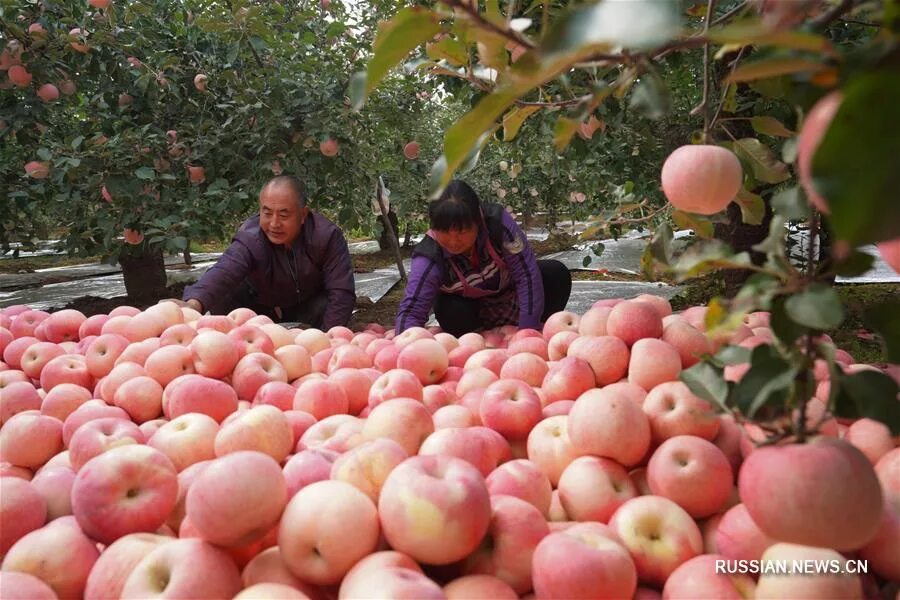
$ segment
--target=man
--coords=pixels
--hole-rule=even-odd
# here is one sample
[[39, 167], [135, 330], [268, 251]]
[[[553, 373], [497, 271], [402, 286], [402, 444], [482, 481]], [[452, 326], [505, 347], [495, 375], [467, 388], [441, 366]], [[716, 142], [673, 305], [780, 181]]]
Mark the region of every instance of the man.
[[283, 175], [272, 179], [262, 188], [259, 198], [259, 215], [245, 221], [220, 259], [194, 284], [184, 290], [183, 298], [187, 305], [202, 313], [207, 310], [215, 314], [226, 314], [237, 307], [247, 307], [278, 322], [297, 321], [325, 330], [335, 326], [348, 324], [355, 304], [355, 286], [348, 247], [340, 228], [323, 216], [309, 211], [303, 184], [295, 177]]

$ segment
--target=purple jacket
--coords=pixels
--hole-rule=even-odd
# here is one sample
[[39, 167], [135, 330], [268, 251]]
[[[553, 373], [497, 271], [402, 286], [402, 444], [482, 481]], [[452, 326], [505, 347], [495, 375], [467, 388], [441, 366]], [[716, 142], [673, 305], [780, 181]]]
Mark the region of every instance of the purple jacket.
[[[518, 309], [518, 327], [540, 329], [540, 321], [544, 307], [544, 289], [535, 256], [525, 234], [509, 213], [498, 204], [482, 204], [486, 223], [480, 227], [476, 243], [477, 254], [484, 255], [485, 244], [492, 243], [505, 264], [505, 271], [497, 269], [490, 260], [482, 260], [479, 268], [474, 267], [461, 257], [453, 257], [457, 261], [463, 261], [462, 271], [471, 287], [490, 290], [514, 288]], [[394, 330], [398, 333], [415, 326], [423, 326], [427, 321], [438, 293], [461, 293], [459, 281], [455, 271], [448, 263], [452, 256], [427, 236], [413, 251], [409, 277], [404, 298], [400, 304]]]
[[324, 216], [310, 212], [292, 246], [296, 266], [297, 286], [289, 266], [290, 254], [283, 246], [272, 244], [260, 228], [258, 215], [246, 220], [234, 236], [231, 244], [215, 264], [196, 283], [184, 289], [184, 300], [195, 298], [206, 308], [226, 304], [228, 299], [248, 281], [256, 293], [254, 302], [265, 307], [293, 307], [308, 301], [325, 290], [328, 300], [322, 327], [326, 330], [331, 327], [348, 323], [355, 305], [355, 285], [348, 246], [340, 229]]

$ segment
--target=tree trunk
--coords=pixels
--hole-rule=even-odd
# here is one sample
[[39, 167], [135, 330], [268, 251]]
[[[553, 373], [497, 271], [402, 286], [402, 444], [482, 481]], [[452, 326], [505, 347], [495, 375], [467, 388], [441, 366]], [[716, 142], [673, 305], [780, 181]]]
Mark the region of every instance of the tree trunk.
[[[767, 237], [773, 213], [770, 204], [766, 201], [766, 212], [761, 224], [757, 225], [748, 225], [743, 222], [740, 207], [735, 203], [729, 203], [727, 211], [728, 222], [715, 224], [715, 237], [724, 240], [737, 252], [748, 252], [754, 264], [759, 265], [763, 264], [766, 259], [765, 254], [753, 251], [752, 247], [761, 242]], [[725, 295], [730, 298], [735, 296], [751, 273], [750, 271], [734, 270], [724, 270], [722, 274], [725, 284]]]
[[135, 301], [154, 302], [165, 297], [167, 280], [163, 255], [161, 249], [147, 250], [143, 254], [131, 253], [120, 255], [119, 260], [122, 267], [127, 296]]
[[392, 234], [398, 231], [398, 220], [397, 215], [393, 210], [389, 210], [388, 214], [388, 218], [393, 229], [393, 232], [389, 231], [387, 227], [382, 226], [382, 231], [379, 240], [379, 247], [381, 251], [393, 249]]

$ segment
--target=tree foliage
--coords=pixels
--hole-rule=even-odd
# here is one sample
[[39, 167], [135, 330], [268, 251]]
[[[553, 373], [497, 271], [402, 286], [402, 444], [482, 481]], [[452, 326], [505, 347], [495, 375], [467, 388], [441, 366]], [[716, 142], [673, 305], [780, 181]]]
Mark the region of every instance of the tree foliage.
[[[314, 207], [323, 210], [349, 229], [373, 225], [370, 203], [377, 175], [384, 174], [398, 197], [422, 197], [422, 164], [402, 159], [403, 144], [419, 136], [426, 153], [430, 148], [429, 133], [441, 125], [427, 94], [415, 94], [424, 78], [414, 74], [395, 79], [377, 93], [367, 114], [352, 113], [346, 102], [347, 73], [359, 67], [383, 7], [366, 12], [335, 1], [327, 10], [318, 3], [159, 1], [111, 4], [106, 10], [95, 10], [82, 0], [4, 4], [2, 11], [4, 42], [32, 75], [32, 84], [19, 88], [4, 78], [0, 114], [3, 121], [2, 178], [6, 201], [0, 212], [0, 243], [26, 241], [61, 227], [70, 253], [103, 253], [115, 257], [122, 248], [121, 233], [127, 227], [144, 233], [143, 246], [179, 251], [191, 240], [226, 237], [255, 204], [258, 186], [275, 172], [294, 172], [306, 181]], [[48, 82], [64, 89], [69, 81], [75, 92], [44, 103], [36, 93]], [[48, 162], [50, 174], [45, 180], [28, 177], [23, 167], [30, 161]], [[320, 153], [320, 143], [330, 139], [338, 141], [339, 153], [330, 158]], [[191, 182], [188, 166], [204, 168], [204, 182]], [[75, 27], [87, 33], [78, 37], [69, 33]], [[85, 42], [86, 53], [72, 46]]]
[[[802, 441], [808, 433], [806, 419], [790, 417], [815, 394], [814, 365], [823, 360], [832, 373], [828, 405], [837, 416], [879, 418], [900, 432], [897, 383], [882, 373], [846, 374], [837, 365], [833, 346], [821, 335], [843, 322], [843, 309], [835, 291], [826, 282], [836, 274], [856, 273], [866, 263], [852, 247], [900, 237], [896, 159], [900, 137], [896, 115], [900, 77], [900, 26], [897, 4], [849, 0], [788, 2], [609, 0], [586, 3], [447, 0], [430, 8], [403, 8], [383, 25], [367, 70], [356, 75], [352, 101], [360, 109], [392, 64], [406, 61], [441, 78], [464, 83], [477, 91], [471, 109], [444, 132], [443, 152], [431, 168], [432, 193], [437, 194], [456, 173], [468, 171], [492, 140], [523, 140], [525, 128], [536, 121], [545, 145], [559, 157], [588, 136], [594, 151], [579, 156], [581, 170], [622, 162], [618, 172], [623, 174], [650, 155], [654, 177], [614, 188], [625, 201], [599, 214], [592, 234], [620, 223], [646, 220], [657, 227], [642, 264], [648, 273], [664, 269], [682, 278], [722, 269], [748, 270], [753, 274], [735, 297], [713, 299], [706, 313], [706, 327], [713, 334], [735, 330], [752, 311], [770, 311], [776, 342], [747, 353], [730, 347], [685, 373], [684, 380], [698, 393], [738, 416], [765, 421], [775, 437], [796, 436]], [[623, 217], [647, 204], [634, 201], [634, 187], [653, 197], [662, 155], [685, 143], [719, 144], [734, 153], [743, 165], [743, 186], [734, 200], [745, 222], [759, 225], [774, 207], [767, 237], [753, 248], [763, 260], [757, 265], [746, 251], [737, 253], [719, 240], [696, 245], [675, 261], [672, 254], [670, 221], [707, 238], [724, 215], [703, 216], [677, 212]], [[797, 155], [797, 135], [806, 113], [822, 96], [839, 87], [844, 98], [814, 157], [811, 184], [830, 206], [831, 220], [809, 209], [791, 171]], [[785, 254], [785, 225], [788, 219], [808, 222], [812, 247], [822, 229], [829, 227], [840, 251], [820, 262], [811, 254], [804, 270], [793, 266]], [[666, 135], [650, 136], [664, 121], [691, 127], [675, 145]], [[684, 73], [692, 73], [701, 89], [700, 99], [679, 98]], [[873, 321], [886, 339], [895, 333], [900, 315], [886, 318], [888, 307]], [[723, 381], [724, 365], [747, 362], [749, 370], [739, 383]], [[545, 173], [555, 173], [555, 160], [530, 148], [527, 156], [542, 156]], [[420, 35], [398, 35], [414, 23]], [[608, 125], [595, 143], [596, 123]], [[612, 157], [596, 149], [613, 143]], [[602, 181], [594, 181], [592, 193], [602, 189]]]

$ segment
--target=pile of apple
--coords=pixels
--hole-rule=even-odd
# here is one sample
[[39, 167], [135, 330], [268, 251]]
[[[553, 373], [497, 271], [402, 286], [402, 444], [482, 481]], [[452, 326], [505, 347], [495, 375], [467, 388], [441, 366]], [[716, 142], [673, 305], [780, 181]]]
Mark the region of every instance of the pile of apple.
[[[678, 380], [679, 373], [725, 343], [751, 347], [772, 342], [767, 313], [751, 313], [740, 328], [724, 337], [704, 332], [704, 306], [673, 314], [667, 300], [645, 294], [631, 300], [601, 300], [583, 315], [556, 312], [541, 331], [507, 328], [455, 337], [436, 329], [412, 328], [398, 335], [374, 323], [361, 332], [287, 329], [244, 308], [225, 316], [202, 315], [168, 300], [142, 311], [128, 306], [88, 318], [74, 309], [48, 313], [19, 305], [0, 311], [0, 500], [2, 504], [0, 597], [15, 598], [575, 598], [858, 598], [900, 578], [900, 450], [886, 426], [868, 419], [842, 423], [826, 414], [821, 398], [810, 401], [810, 424], [822, 421], [821, 436], [806, 444], [756, 446], [763, 430], [720, 414]], [[717, 575], [716, 560], [835, 559], [868, 559], [868, 575]], [[870, 368], [838, 349], [837, 358], [848, 371]], [[822, 364], [818, 398], [827, 397], [829, 371]], [[726, 376], [740, 380], [747, 366], [735, 365]]]

